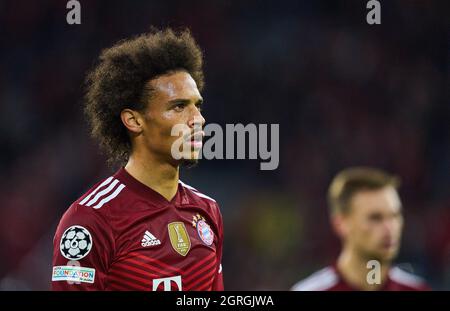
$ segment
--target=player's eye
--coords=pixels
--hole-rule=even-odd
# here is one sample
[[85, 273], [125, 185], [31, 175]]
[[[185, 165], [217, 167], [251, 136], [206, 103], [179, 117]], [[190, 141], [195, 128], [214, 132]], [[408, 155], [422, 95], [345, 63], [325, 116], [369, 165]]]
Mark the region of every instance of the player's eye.
[[184, 107], [185, 109], [186, 104], [184, 103], [179, 102], [181, 103], [176, 103], [173, 107], [174, 110], [179, 112], [183, 111]]
[[375, 214], [370, 214], [369, 217], [368, 217], [371, 222], [381, 222], [383, 220], [383, 216], [382, 215], [378, 213], [373, 213]]

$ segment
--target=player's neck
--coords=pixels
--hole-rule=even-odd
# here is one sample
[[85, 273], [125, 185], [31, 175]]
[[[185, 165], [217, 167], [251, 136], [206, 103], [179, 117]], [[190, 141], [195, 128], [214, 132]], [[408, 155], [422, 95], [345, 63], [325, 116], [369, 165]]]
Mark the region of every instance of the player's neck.
[[162, 195], [167, 201], [171, 201], [176, 194], [178, 189], [179, 173], [178, 167], [166, 162], [159, 161], [156, 159], [150, 159], [147, 157], [143, 157], [133, 153], [130, 157], [124, 169], [132, 176], [140, 182]]
[[346, 282], [356, 289], [365, 290], [377, 290], [381, 288], [385, 283], [388, 276], [388, 272], [390, 268], [390, 263], [381, 263], [381, 273], [380, 277], [381, 281], [380, 284], [369, 284], [367, 280], [367, 276], [370, 270], [366, 267], [369, 260], [360, 256], [354, 251], [348, 248], [344, 248], [339, 257], [337, 263], [337, 268], [339, 272]]

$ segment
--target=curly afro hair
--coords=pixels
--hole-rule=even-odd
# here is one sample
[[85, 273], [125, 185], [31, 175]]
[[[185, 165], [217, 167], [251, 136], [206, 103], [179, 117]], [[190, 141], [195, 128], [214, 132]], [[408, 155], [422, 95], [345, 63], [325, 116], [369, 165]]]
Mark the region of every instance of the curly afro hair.
[[120, 115], [121, 111], [127, 108], [139, 111], [144, 111], [151, 98], [151, 90], [148, 85], [148, 81], [168, 73], [181, 70], [188, 72], [196, 82], [198, 89], [202, 90], [204, 83], [202, 64], [202, 52], [192, 36], [189, 30], [175, 31], [169, 28], [164, 30], [153, 30], [149, 33], [143, 34], [133, 38], [120, 41], [110, 48], [103, 50], [100, 55], [98, 64], [88, 73], [86, 81], [87, 86], [84, 109], [90, 123], [92, 136], [99, 141], [101, 147], [106, 153], [110, 163], [125, 163], [128, 159], [131, 152], [131, 141], [126, 129], [121, 120]]

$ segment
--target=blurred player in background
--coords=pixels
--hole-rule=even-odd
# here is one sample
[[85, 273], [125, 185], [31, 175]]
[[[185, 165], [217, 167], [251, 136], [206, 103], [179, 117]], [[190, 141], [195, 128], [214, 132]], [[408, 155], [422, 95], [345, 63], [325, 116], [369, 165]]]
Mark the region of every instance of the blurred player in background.
[[[55, 290], [224, 290], [221, 267], [222, 247], [222, 220], [218, 205], [214, 200], [179, 180], [179, 166], [184, 163], [192, 164], [197, 161], [202, 144], [204, 118], [201, 114], [203, 80], [202, 53], [188, 30], [177, 32], [167, 29], [162, 31], [156, 31], [123, 41], [102, 52], [96, 68], [88, 75], [85, 111], [91, 123], [92, 133], [106, 152], [111, 160], [125, 165], [113, 175], [99, 182], [73, 203], [63, 216], [58, 226], [54, 241], [52, 286]], [[178, 161], [172, 154], [172, 146], [177, 139], [182, 139], [189, 148], [181, 150], [182, 156]], [[172, 137], [172, 129], [181, 123], [189, 132]]]
[[[331, 222], [334, 230], [342, 241], [342, 249], [335, 265], [324, 268], [294, 285], [292, 290], [299, 291], [368, 290], [384, 290], [388, 291], [403, 290], [428, 290], [429, 288], [421, 279], [414, 275], [392, 266], [392, 262], [397, 255], [399, 249], [403, 225], [402, 206], [397, 190], [399, 183], [398, 178], [380, 170], [372, 168], [359, 167], [346, 169], [338, 174], [332, 182], [328, 192], [328, 198], [331, 216]], [[380, 274], [377, 281], [368, 276], [374, 274], [369, 269], [374, 260], [379, 264], [379, 271], [372, 270]]]

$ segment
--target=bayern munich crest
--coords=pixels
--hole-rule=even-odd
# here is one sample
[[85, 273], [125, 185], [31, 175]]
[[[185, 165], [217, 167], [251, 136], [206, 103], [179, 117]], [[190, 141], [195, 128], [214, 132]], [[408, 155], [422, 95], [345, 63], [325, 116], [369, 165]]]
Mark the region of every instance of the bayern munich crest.
[[197, 232], [200, 238], [205, 244], [209, 246], [212, 245], [214, 238], [214, 234], [212, 230], [203, 217], [198, 214], [194, 216], [193, 217], [192, 225], [197, 229]]
[[90, 233], [87, 229], [83, 227], [78, 225], [74, 225], [65, 230], [61, 238], [60, 245], [60, 250], [62, 255], [66, 258], [70, 260], [79, 260], [85, 257], [90, 251], [92, 247], [93, 243], [92, 238]]

